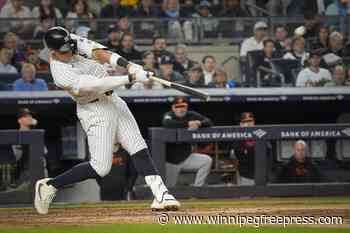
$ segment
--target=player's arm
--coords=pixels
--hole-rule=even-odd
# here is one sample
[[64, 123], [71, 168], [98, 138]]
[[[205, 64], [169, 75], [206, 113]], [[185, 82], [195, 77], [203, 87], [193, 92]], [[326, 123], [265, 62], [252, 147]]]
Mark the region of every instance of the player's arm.
[[56, 85], [71, 93], [72, 95], [77, 96], [85, 95], [90, 94], [102, 94], [106, 92], [114, 89], [118, 87], [132, 82], [134, 77], [130, 75], [118, 76], [111, 76], [104, 78], [100, 79], [95, 76], [91, 75], [79, 75], [68, 69], [62, 70], [62, 67], [53, 65], [55, 66], [51, 66], [52, 74]]
[[98, 61], [102, 64], [106, 63], [110, 64], [114, 67], [119, 66], [126, 68], [130, 74], [136, 74], [136, 76], [140, 76], [146, 73], [140, 65], [135, 64], [128, 61], [124, 58], [119, 55], [119, 54], [108, 51], [108, 48], [94, 41], [76, 35], [72, 33], [71, 34], [72, 39], [77, 41], [77, 49], [79, 54]]

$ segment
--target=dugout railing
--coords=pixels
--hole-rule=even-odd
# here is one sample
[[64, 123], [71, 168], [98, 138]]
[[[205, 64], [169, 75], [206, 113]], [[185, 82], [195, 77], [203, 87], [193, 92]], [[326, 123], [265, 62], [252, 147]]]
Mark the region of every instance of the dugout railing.
[[[245, 196], [310, 196], [333, 195], [350, 195], [350, 183], [306, 183], [274, 184], [268, 182], [268, 169], [269, 159], [267, 155], [267, 151], [266, 142], [276, 140], [296, 140], [301, 138], [306, 140], [329, 139], [350, 139], [350, 124], [323, 124], [321, 125], [264, 125], [252, 127], [227, 126], [223, 127], [215, 127], [195, 130], [177, 129], [153, 128], [149, 128], [150, 144], [153, 158], [163, 178], [166, 179], [165, 174], [165, 165], [166, 147], [167, 143], [192, 143], [215, 142], [231, 142], [235, 140], [242, 140], [251, 139], [256, 140], [255, 153], [255, 185], [251, 186], [211, 187], [204, 187], [200, 188], [192, 187], [176, 187], [171, 190], [180, 198], [188, 198], [192, 197], [205, 198], [227, 198]], [[147, 196], [151, 194], [146, 190], [140, 191], [143, 195]]]
[[[33, 203], [33, 192], [36, 179], [37, 180], [44, 177], [44, 166], [42, 158], [44, 154], [44, 130], [32, 130], [28, 131], [10, 130], [0, 130], [0, 146], [7, 145], [5, 146], [16, 145], [24, 145], [26, 148], [27, 154], [22, 156], [27, 156], [26, 160], [28, 161], [28, 176], [26, 182], [28, 182], [28, 186], [20, 189], [11, 189], [4, 191], [0, 192], [0, 204], [14, 204]], [[4, 172], [11, 172], [11, 170], [2, 170], [2, 176], [5, 176]], [[2, 167], [7, 164], [1, 164]]]

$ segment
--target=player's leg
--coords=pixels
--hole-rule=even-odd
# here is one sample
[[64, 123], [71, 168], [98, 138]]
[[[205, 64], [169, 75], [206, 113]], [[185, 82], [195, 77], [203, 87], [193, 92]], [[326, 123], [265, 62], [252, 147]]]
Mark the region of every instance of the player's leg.
[[170, 188], [175, 186], [177, 182], [177, 180], [182, 168], [181, 169], [181, 165], [177, 164], [166, 163], [166, 183], [169, 188], [170, 186]]
[[192, 153], [182, 164], [182, 169], [186, 171], [196, 171], [196, 175], [194, 185], [195, 186], [199, 187], [204, 185], [207, 177], [209, 174], [211, 169], [212, 163], [212, 158], [209, 156], [205, 154], [196, 153]]
[[44, 179], [37, 181], [35, 199], [35, 207], [40, 214], [47, 214], [49, 206], [55, 196], [57, 190], [65, 186], [89, 179], [98, 179], [108, 174], [112, 165], [112, 152], [115, 133], [115, 124], [113, 124], [102, 122], [102, 123], [93, 125], [87, 129], [88, 143], [91, 156], [90, 161], [81, 163], [57, 177], [50, 179]]
[[145, 177], [145, 181], [150, 188], [155, 198], [155, 203], [160, 203], [159, 205], [152, 205], [152, 209], [155, 206], [154, 210], [155, 209], [177, 209], [180, 205], [173, 196], [168, 193], [168, 190], [158, 172], [151, 157], [146, 143], [141, 134], [137, 123], [125, 102], [117, 96], [113, 96], [113, 102], [114, 102], [118, 112], [117, 121], [117, 126], [116, 139], [131, 156], [133, 162], [138, 173], [139, 174]]

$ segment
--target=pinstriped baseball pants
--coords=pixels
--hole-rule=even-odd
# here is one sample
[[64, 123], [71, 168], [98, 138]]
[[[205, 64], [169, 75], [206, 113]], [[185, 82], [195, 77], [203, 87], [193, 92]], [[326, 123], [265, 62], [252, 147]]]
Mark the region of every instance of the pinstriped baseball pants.
[[146, 143], [141, 134], [138, 126], [126, 103], [119, 97], [115, 93], [111, 96], [103, 98], [96, 102], [82, 105], [80, 104], [77, 105], [77, 115], [87, 136], [90, 155], [90, 164], [98, 174], [102, 177], [108, 174], [111, 168], [112, 164], [113, 146], [115, 142], [118, 142], [132, 155], [141, 150], [147, 148]]

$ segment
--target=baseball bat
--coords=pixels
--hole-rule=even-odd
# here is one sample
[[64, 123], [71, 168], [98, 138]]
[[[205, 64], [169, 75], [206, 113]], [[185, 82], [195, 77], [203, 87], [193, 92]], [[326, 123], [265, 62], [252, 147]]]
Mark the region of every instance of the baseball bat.
[[165, 86], [175, 89], [187, 94], [203, 99], [206, 101], [207, 101], [210, 99], [210, 95], [204, 91], [193, 88], [183, 85], [173, 82], [168, 81], [154, 76], [150, 76], [149, 79], [153, 80], [162, 84]]

